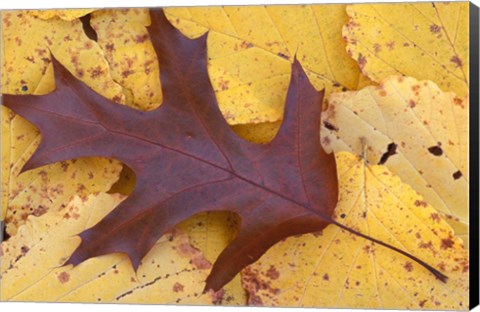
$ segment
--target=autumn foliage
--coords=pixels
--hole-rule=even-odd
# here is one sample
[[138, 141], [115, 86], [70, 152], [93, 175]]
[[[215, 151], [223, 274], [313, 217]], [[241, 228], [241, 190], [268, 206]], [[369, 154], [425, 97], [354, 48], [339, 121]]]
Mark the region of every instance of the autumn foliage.
[[2, 243], [2, 300], [247, 305], [371, 308], [462, 309], [468, 308], [468, 20], [454, 17], [468, 15], [468, 3], [390, 4], [188, 8], [148, 9], [2, 12], [4, 54], [2, 58], [2, 214], [8, 239]]

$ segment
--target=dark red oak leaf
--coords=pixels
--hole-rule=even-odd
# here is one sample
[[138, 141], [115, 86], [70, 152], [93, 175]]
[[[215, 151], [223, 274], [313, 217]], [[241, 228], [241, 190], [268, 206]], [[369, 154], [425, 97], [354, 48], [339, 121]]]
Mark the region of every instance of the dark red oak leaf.
[[56, 162], [75, 158], [99, 156], [115, 158], [130, 166], [137, 175], [137, 183], [131, 195], [95, 226], [80, 234], [82, 241], [67, 263], [76, 265], [89, 258], [110, 253], [127, 253], [135, 269], [145, 255], [162, 235], [183, 220], [201, 211], [230, 210], [241, 216], [241, 226], [236, 237], [218, 257], [206, 282], [206, 289], [218, 290], [235, 276], [241, 269], [255, 261], [274, 244], [289, 236], [322, 230], [329, 224], [335, 224], [346, 230], [398, 251], [422, 264], [444, 281], [445, 276], [413, 256], [346, 227], [333, 220], [332, 215], [337, 202], [338, 183], [334, 156], [326, 154], [321, 148], [319, 135], [321, 107], [324, 92], [318, 92], [312, 87], [299, 63], [293, 63], [282, 126], [272, 142], [263, 146], [245, 141], [232, 132], [220, 112], [207, 72], [206, 35], [194, 40], [185, 37], [169, 23], [162, 10], [151, 10], [152, 24], [149, 28], [150, 37], [159, 59], [162, 89], [164, 98], [163, 104], [156, 110], [145, 112], [117, 104], [97, 94], [54, 60], [56, 91], [44, 96], [19, 96], [5, 95], [4, 104], [36, 125], [42, 133], [41, 145], [22, 170], [27, 170]]

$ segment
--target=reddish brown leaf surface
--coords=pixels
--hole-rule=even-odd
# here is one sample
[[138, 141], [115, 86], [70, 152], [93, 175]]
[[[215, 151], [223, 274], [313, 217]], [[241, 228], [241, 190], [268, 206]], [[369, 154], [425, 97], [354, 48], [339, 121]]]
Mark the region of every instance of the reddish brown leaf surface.
[[109, 253], [121, 252], [128, 254], [135, 268], [161, 235], [186, 218], [201, 211], [224, 210], [234, 211], [241, 216], [241, 227], [236, 237], [217, 259], [207, 280], [206, 288], [219, 289], [235, 276], [242, 268], [258, 259], [267, 249], [280, 240], [289, 236], [321, 230], [331, 223], [338, 224], [331, 217], [337, 201], [338, 185], [334, 157], [325, 153], [321, 148], [319, 134], [321, 106], [323, 95], [313, 88], [298, 62], [294, 62], [285, 107], [284, 120], [278, 134], [270, 144], [258, 145], [244, 141], [231, 131], [220, 112], [207, 74], [206, 35], [190, 41], [169, 24], [161, 10], [151, 10], [152, 25], [148, 31], [159, 59], [164, 103], [157, 109], [147, 113], [113, 103], [90, 90], [87, 86], [73, 77], [65, 68], [55, 61], [56, 91], [45, 96], [5, 96], [5, 105], [35, 124], [42, 132], [43, 138], [39, 148], [25, 166], [25, 170], [64, 160], [81, 157], [103, 156], [120, 159], [137, 173], [137, 184], [132, 194], [96, 226], [80, 234], [83, 241], [68, 262], [75, 265], [89, 258]]

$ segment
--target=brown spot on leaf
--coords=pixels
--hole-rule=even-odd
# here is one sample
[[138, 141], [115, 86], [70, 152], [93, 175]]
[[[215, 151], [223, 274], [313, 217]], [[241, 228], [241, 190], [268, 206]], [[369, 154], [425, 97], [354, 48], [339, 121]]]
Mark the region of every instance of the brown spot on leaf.
[[443, 150], [442, 149], [439, 145], [434, 145], [436, 146], [432, 146], [428, 148], [428, 151], [435, 156], [441, 156], [443, 154]]
[[33, 212], [32, 214], [37, 217], [42, 215], [46, 213], [48, 210], [45, 206], [41, 205], [39, 205]]
[[419, 244], [419, 248], [426, 249], [431, 249], [433, 246], [432, 242], [430, 241], [427, 243], [425, 243], [423, 242]]
[[90, 50], [93, 46], [93, 45], [90, 41], [88, 41], [84, 43], [84, 48], [88, 50], [89, 48]]
[[184, 285], [181, 284], [177, 282], [173, 285], [173, 291], [176, 292], [183, 292], [184, 288]]
[[323, 280], [328, 281], [329, 281], [329, 277], [328, 273], [325, 273], [322, 277]]
[[252, 306], [263, 306], [263, 304], [262, 299], [258, 296], [254, 295], [250, 295], [249, 297], [248, 304]]
[[253, 47], [253, 44], [249, 42], [243, 41], [242, 42], [240, 46], [245, 49], [247, 49]]
[[460, 97], [455, 97], [453, 100], [455, 105], [460, 106], [461, 108], [465, 108], [464, 107], [462, 99], [458, 98]]
[[462, 61], [459, 57], [455, 55], [456, 56], [451, 56], [453, 57], [449, 60], [457, 66], [455, 67], [461, 67], [463, 66], [463, 62]]
[[111, 53], [112, 52], [115, 50], [115, 45], [112, 43], [108, 43], [110, 44], [106, 44], [105, 47], [106, 51]]
[[367, 61], [365, 57], [360, 53], [358, 57], [358, 65], [361, 71], [362, 69], [362, 72], [364, 68], [367, 63]]
[[413, 266], [411, 262], [407, 261], [404, 265], [403, 267], [404, 267], [407, 272], [412, 272], [413, 270]]
[[454, 241], [449, 238], [445, 239], [442, 239], [441, 248], [441, 249], [445, 249], [452, 248], [453, 244], [454, 246]]
[[425, 201], [421, 200], [417, 200], [414, 202], [415, 206], [420, 207], [427, 207], [428, 204]]
[[22, 256], [24, 256], [29, 250], [30, 249], [26, 246], [22, 246], [21, 249]]
[[441, 219], [439, 214], [437, 213], [432, 213], [430, 216], [432, 220], [436, 222], [440, 222]]
[[79, 78], [83, 78], [84, 76], [84, 70], [82, 69], [77, 68], [76, 70], [76, 74]]
[[273, 280], [275, 280], [279, 278], [280, 274], [277, 269], [273, 266], [270, 266], [266, 273], [266, 276]]
[[453, 173], [453, 175], [452, 175], [455, 180], [456, 180], [462, 177], [462, 175], [461, 171], [455, 171], [457, 172]]
[[57, 277], [60, 282], [61, 283], [63, 284], [69, 281], [70, 277], [70, 275], [66, 272], [64, 271], [60, 273]]
[[410, 101], [409, 99], [409, 106], [412, 108], [414, 108], [416, 105], [415, 101], [411, 99]]
[[440, 32], [441, 31], [441, 27], [439, 25], [433, 24], [431, 25], [430, 26], [430, 30], [432, 33], [436, 33], [435, 34]]
[[102, 75], [103, 73], [103, 68], [102, 70], [101, 66], [97, 66], [89, 70], [90, 74], [90, 76], [93, 80], [94, 79]]
[[139, 43], [143, 43], [144, 42], [149, 38], [148, 34], [143, 34], [145, 35], [137, 35], [135, 39], [135, 42]]
[[386, 44], [386, 45], [389, 51], [393, 51], [391, 50], [395, 49], [395, 42], [393, 41], [391, 41]]
[[129, 76], [134, 73], [134, 71], [130, 69], [128, 69], [123, 71], [122, 72], [122, 76], [123, 78], [127, 78]]

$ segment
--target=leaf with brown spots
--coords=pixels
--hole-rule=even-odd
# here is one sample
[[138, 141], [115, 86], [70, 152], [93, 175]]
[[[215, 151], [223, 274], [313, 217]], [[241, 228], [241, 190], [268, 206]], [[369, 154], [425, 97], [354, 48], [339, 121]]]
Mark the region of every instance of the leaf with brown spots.
[[446, 283], [442, 283], [417, 264], [404, 256], [352, 235], [334, 226], [329, 226], [321, 232], [290, 238], [275, 245], [254, 264], [242, 271], [243, 284], [249, 292], [249, 303], [253, 305], [303, 307], [328, 307], [333, 308], [463, 310], [468, 309], [469, 279], [468, 254], [461, 240], [455, 237], [451, 227], [442, 219], [433, 217], [437, 213], [431, 205], [416, 205], [425, 201], [412, 188], [405, 184], [385, 167], [376, 165], [367, 166], [361, 158], [345, 152], [341, 152], [336, 155], [340, 188], [339, 199], [334, 218], [355, 229], [382, 240], [425, 259], [430, 259], [430, 263], [450, 277]]
[[166, 8], [167, 19], [191, 39], [209, 31], [208, 50], [208, 69], [212, 83], [220, 108], [228, 123], [234, 125], [274, 122], [281, 120], [290, 76], [291, 64], [296, 56], [314, 87], [318, 90], [325, 89], [327, 96], [331, 91], [354, 90], [373, 83], [361, 75], [357, 65], [346, 53], [346, 45], [342, 37], [342, 27], [348, 20], [344, 5], [296, 5], [199, 7], [189, 8]]
[[[185, 232], [189, 235], [190, 241], [193, 246], [201, 251], [207, 260], [212, 263], [216, 260], [224, 248], [234, 239], [241, 222], [241, 221], [235, 213], [226, 211], [212, 211], [197, 214], [179, 224], [177, 227]], [[242, 288], [240, 275], [237, 275], [235, 278], [223, 287], [223, 298], [218, 304], [230, 306], [243, 306], [247, 304], [247, 292]]]
[[2, 49], [2, 92], [10, 94], [45, 94], [54, 90], [53, 68], [51, 64], [50, 52], [69, 69], [76, 77], [89, 85], [92, 89], [106, 97], [120, 103], [125, 101], [125, 96], [121, 87], [111, 77], [108, 64], [103, 55], [102, 51], [96, 42], [88, 38], [84, 32], [82, 22], [78, 19], [68, 21], [55, 17], [46, 20], [33, 16], [26, 11], [7, 11], [2, 13], [2, 38], [3, 42]]
[[150, 18], [148, 9], [136, 9], [117, 9], [101, 10], [93, 12], [90, 23], [98, 36], [97, 42], [103, 50], [109, 65], [112, 77], [117, 83], [121, 85], [126, 96], [126, 104], [130, 106], [143, 110], [150, 110], [156, 108], [162, 101], [162, 97], [160, 85], [158, 63], [156, 55], [150, 40], [146, 26], [150, 25]]
[[[169, 23], [161, 10], [151, 10], [152, 26], [148, 29], [160, 63], [164, 102], [157, 110], [145, 112], [119, 105], [93, 92], [84, 84], [76, 79], [60, 64], [56, 63], [56, 91], [44, 96], [5, 96], [5, 105], [27, 118], [40, 128], [44, 137], [39, 148], [23, 167], [27, 170], [47, 164], [78, 157], [104, 156], [119, 159], [133, 169], [137, 175], [136, 187], [130, 196], [105, 218], [93, 227], [80, 234], [82, 241], [67, 263], [76, 265], [92, 257], [113, 253], [124, 253], [128, 255], [135, 269], [160, 237], [181, 221], [196, 213], [214, 210], [228, 210], [237, 213], [242, 219], [240, 231], [218, 257], [207, 280], [206, 289], [218, 290], [233, 278], [239, 271], [259, 258], [272, 245], [289, 236], [320, 230], [332, 223], [357, 235], [374, 240], [333, 220], [331, 216], [337, 201], [337, 181], [334, 157], [325, 153], [320, 146], [319, 126], [323, 94], [313, 88], [298, 61], [293, 62], [290, 84], [285, 107], [285, 117], [278, 133], [273, 141], [264, 145], [254, 144], [241, 139], [230, 130], [217, 105], [206, 67], [206, 35], [192, 41], [185, 37]], [[440, 279], [446, 280], [445, 276], [422, 261], [397, 249], [429, 270]], [[376, 240], [378, 244], [389, 245]]]
[[66, 10], [31, 10], [25, 11], [29, 14], [33, 16], [38, 17], [42, 19], [47, 20], [57, 17], [63, 20], [68, 21], [72, 21], [76, 19], [80, 18], [94, 11], [94, 9], [70, 9]]
[[15, 234], [19, 226], [23, 224], [30, 215], [39, 216], [47, 212], [52, 207], [67, 203], [73, 195], [85, 197], [89, 194], [97, 192], [108, 191], [112, 185], [118, 180], [122, 164], [117, 161], [103, 158], [85, 158], [66, 161], [50, 165], [26, 172], [21, 173], [21, 169], [37, 148], [41, 139], [41, 135], [38, 130], [20, 116], [15, 114], [3, 105], [1, 111], [2, 142], [1, 159], [2, 207], [1, 218], [6, 224], [6, 233], [11, 236]]
[[77, 197], [64, 207], [57, 205], [43, 216], [30, 218], [9, 241], [2, 243], [1, 284], [1, 297], [3, 301], [89, 302], [177, 304], [212, 304], [222, 298], [222, 292], [215, 293], [211, 292], [203, 293], [206, 277], [212, 265], [197, 250], [191, 247], [186, 234], [178, 230], [167, 233], [158, 240], [134, 273], [126, 255], [116, 254], [91, 259], [74, 268], [70, 266], [62, 266], [80, 242], [77, 233], [92, 226], [110, 212], [124, 197], [101, 193], [84, 200]]
[[452, 91], [462, 98], [468, 94], [469, 80], [469, 2], [436, 2], [434, 3], [420, 3], [356, 4], [347, 6], [347, 12], [350, 19], [343, 31], [344, 36], [347, 42], [347, 50], [353, 59], [357, 61], [363, 74], [367, 76], [375, 82], [379, 82], [391, 75], [402, 75], [414, 77], [420, 80], [428, 79], [433, 81], [444, 91]]
[[426, 201], [438, 210], [454, 228], [456, 233], [468, 244], [469, 178], [468, 155], [469, 137], [468, 124], [469, 105], [468, 98], [460, 99], [455, 94], [442, 92], [437, 85], [430, 81], [421, 81], [408, 77], [392, 76], [382, 81], [379, 87], [368, 87], [359, 91], [334, 94], [328, 98], [329, 106], [323, 117], [322, 142], [326, 150], [341, 151], [348, 151], [365, 156], [369, 164], [383, 164], [422, 195]]

